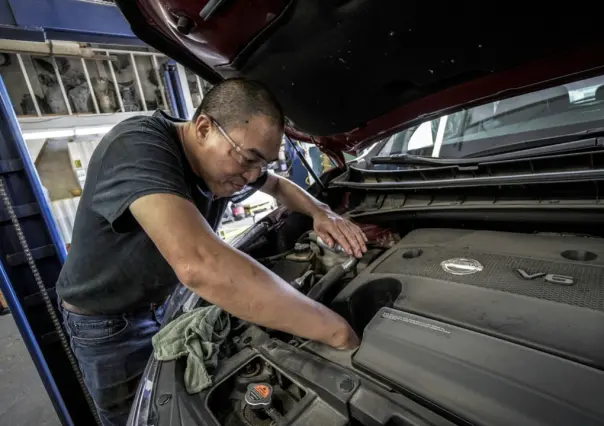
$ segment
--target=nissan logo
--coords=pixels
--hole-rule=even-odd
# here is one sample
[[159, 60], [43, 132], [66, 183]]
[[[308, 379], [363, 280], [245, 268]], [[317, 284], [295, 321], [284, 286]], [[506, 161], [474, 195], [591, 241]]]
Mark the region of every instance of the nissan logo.
[[457, 258], [453, 258], [441, 262], [441, 266], [444, 271], [451, 274], [456, 275], [468, 275], [473, 274], [479, 272], [483, 270], [483, 265], [475, 259]]

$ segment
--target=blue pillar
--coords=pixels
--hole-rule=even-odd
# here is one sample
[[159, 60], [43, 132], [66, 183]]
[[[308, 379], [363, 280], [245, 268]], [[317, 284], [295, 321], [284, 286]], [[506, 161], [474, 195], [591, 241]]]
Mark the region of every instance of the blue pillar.
[[183, 88], [179, 76], [176, 62], [171, 59], [168, 63], [168, 76], [170, 77], [171, 83], [172, 91], [179, 115], [180, 118], [187, 120], [189, 119], [188, 114], [188, 109], [185, 102]]
[[173, 117], [180, 118], [182, 115], [179, 104], [177, 103], [172, 84], [172, 77], [169, 69], [164, 69], [163, 72], [164, 86], [165, 84], [167, 95], [168, 93], [168, 99], [170, 112]]
[[3, 81], [0, 77], [0, 175], [5, 194], [10, 203], [39, 273], [38, 278], [34, 275], [22, 246], [20, 236], [17, 232], [2, 197], [0, 201], [0, 232], [2, 240], [0, 247], [0, 286], [20, 332], [59, 418], [63, 425], [94, 425], [94, 419], [79, 385], [66, 352], [61, 344], [36, 277], [43, 281], [45, 292], [50, 296], [52, 308], [58, 316], [55, 285], [66, 255], [66, 250], [55, 223], [33, 163], [21, 134], [20, 128]]

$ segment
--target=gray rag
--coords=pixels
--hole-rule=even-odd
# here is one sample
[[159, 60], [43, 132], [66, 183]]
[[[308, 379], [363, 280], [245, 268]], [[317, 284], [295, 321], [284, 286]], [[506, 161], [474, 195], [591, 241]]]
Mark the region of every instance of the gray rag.
[[161, 361], [167, 361], [187, 356], [184, 379], [186, 390], [190, 395], [212, 386], [212, 379], [206, 368], [217, 368], [219, 347], [230, 332], [230, 320], [229, 315], [217, 306], [210, 306], [195, 309], [182, 315], [162, 328], [152, 339], [155, 357]]

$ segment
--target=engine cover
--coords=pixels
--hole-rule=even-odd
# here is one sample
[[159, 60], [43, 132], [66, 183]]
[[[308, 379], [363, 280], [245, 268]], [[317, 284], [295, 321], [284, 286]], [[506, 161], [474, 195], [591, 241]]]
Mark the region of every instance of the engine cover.
[[347, 318], [358, 332], [363, 332], [362, 345], [353, 360], [355, 365], [478, 424], [532, 424], [537, 425], [604, 424], [604, 407], [601, 402], [604, 386], [604, 239], [554, 235], [538, 235], [447, 229], [421, 229], [409, 234], [351, 282], [333, 301], [333, 308]]

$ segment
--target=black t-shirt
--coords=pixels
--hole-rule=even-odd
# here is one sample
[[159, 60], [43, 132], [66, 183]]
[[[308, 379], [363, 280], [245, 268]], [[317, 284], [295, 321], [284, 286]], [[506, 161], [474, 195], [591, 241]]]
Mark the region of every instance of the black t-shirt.
[[[201, 178], [194, 175], [186, 158], [174, 124], [177, 120], [158, 111], [152, 116], [137, 116], [121, 122], [105, 135], [93, 154], [88, 168], [86, 181], [76, 215], [70, 251], [57, 282], [57, 292], [62, 299], [77, 307], [97, 313], [121, 313], [162, 301], [172, 292], [178, 282], [175, 273], [130, 213], [129, 206], [133, 201], [147, 194], [167, 193], [177, 195], [193, 202], [214, 230], [217, 228], [228, 202], [227, 198], [215, 199]], [[264, 184], [267, 178], [265, 174], [253, 184], [250, 193]]]

